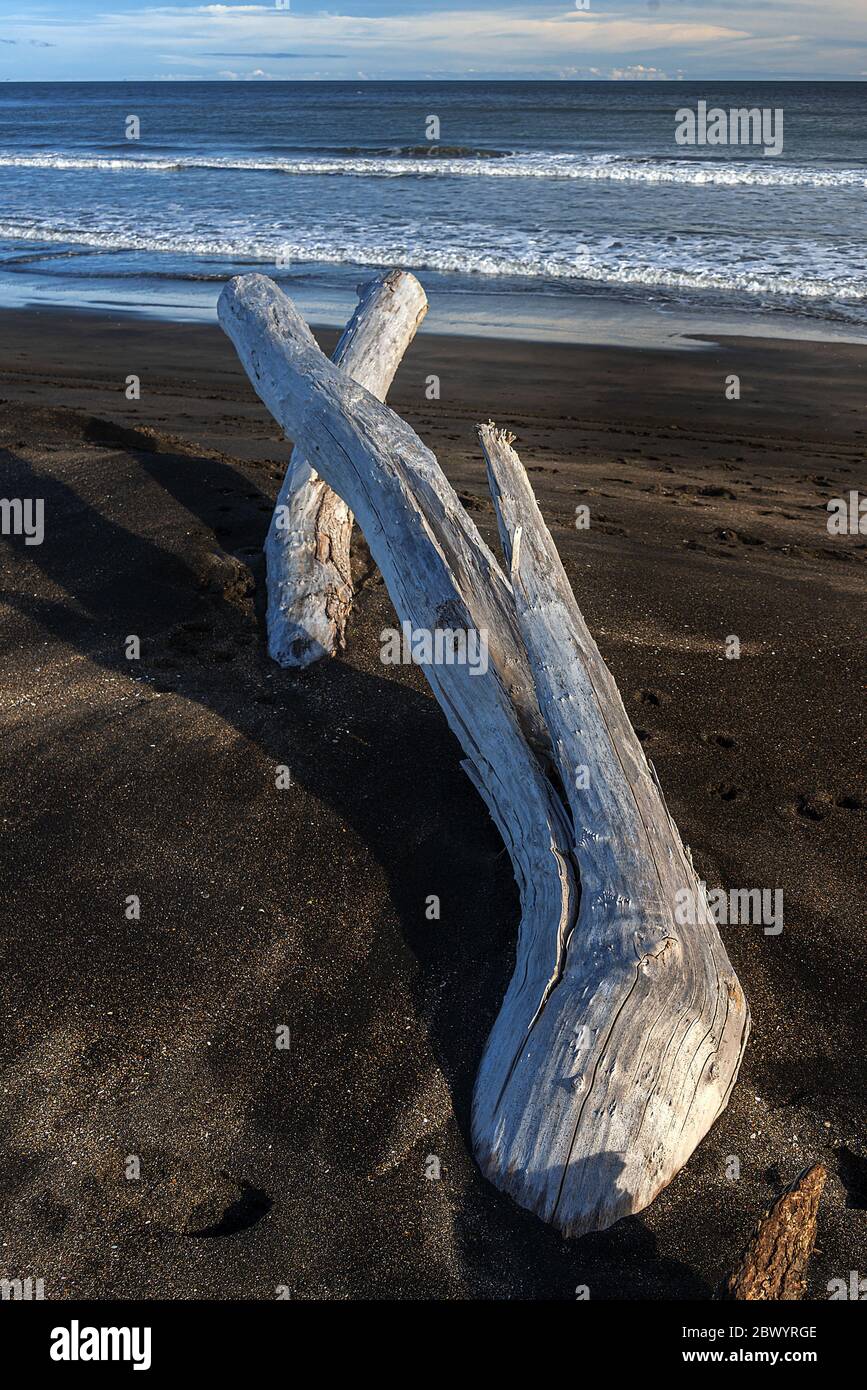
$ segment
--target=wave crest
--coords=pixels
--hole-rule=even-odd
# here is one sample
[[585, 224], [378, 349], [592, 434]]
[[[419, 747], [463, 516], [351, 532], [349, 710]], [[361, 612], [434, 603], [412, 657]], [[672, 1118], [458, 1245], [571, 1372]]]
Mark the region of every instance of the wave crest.
[[726, 187], [792, 187], [826, 189], [867, 188], [867, 171], [862, 169], [783, 166], [765, 161], [658, 157], [642, 158], [623, 155], [586, 155], [472, 150], [460, 146], [398, 147], [397, 152], [347, 152], [334, 156], [306, 155], [255, 158], [190, 156], [112, 157], [56, 152], [26, 154], [0, 153], [0, 167], [103, 171], [115, 173], [158, 173], [220, 169], [299, 176], [383, 178], [420, 177], [478, 177], [517, 179], [581, 180]]
[[843, 257], [810, 243], [754, 245], [752, 267], [745, 267], [740, 241], [716, 241], [714, 263], [707, 264], [707, 247], [681, 239], [676, 244], [651, 238], [603, 239], [591, 247], [559, 236], [547, 239], [501, 234], [483, 249], [469, 247], [459, 226], [413, 227], [400, 239], [387, 229], [368, 228], [366, 233], [333, 239], [315, 229], [302, 239], [295, 234], [253, 232], [225, 237], [180, 234], [173, 230], [143, 232], [122, 226], [101, 229], [62, 227], [22, 220], [0, 220], [0, 239], [84, 247], [110, 252], [138, 251], [225, 261], [227, 276], [233, 264], [394, 266], [471, 276], [523, 278], [550, 282], [695, 291], [700, 290], [816, 301], [867, 302], [867, 276], [853, 273]]

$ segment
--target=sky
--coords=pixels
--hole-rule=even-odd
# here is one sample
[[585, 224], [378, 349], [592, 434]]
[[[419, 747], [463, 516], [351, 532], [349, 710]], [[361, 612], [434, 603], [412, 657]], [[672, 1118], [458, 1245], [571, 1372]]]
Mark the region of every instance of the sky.
[[0, 80], [80, 80], [491, 79], [852, 79], [867, 78], [867, 0], [613, 0], [467, 0], [334, 0], [328, 9], [316, 0], [272, 0], [257, 4], [155, 4], [134, 0], [0, 0]]

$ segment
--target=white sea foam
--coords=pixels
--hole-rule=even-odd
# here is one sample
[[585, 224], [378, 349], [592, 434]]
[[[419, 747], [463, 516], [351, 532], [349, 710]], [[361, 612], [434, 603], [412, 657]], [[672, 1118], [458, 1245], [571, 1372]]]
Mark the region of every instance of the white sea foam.
[[351, 155], [250, 158], [192, 156], [114, 157], [57, 152], [25, 154], [0, 153], [0, 167], [84, 170], [134, 174], [226, 169], [300, 176], [342, 176], [372, 178], [422, 177], [426, 178], [461, 177], [520, 179], [579, 180], [731, 187], [739, 186], [838, 189], [867, 187], [867, 173], [864, 169], [782, 166], [775, 161], [651, 157], [642, 159], [621, 155], [583, 155], [543, 152], [506, 155], [496, 158], [371, 156]]
[[123, 226], [121, 219], [101, 228], [9, 218], [0, 222], [0, 239], [86, 247], [109, 252], [140, 251], [178, 256], [198, 256], [231, 262], [259, 260], [266, 264], [391, 266], [398, 265], [447, 273], [678, 290], [705, 290], [753, 295], [856, 302], [867, 300], [867, 274], [854, 273], [843, 248], [836, 252], [809, 242], [771, 241], [752, 243], [750, 265], [744, 264], [742, 243], [736, 238], [718, 238], [710, 248], [705, 239], [602, 238], [594, 245], [579, 245], [563, 235], [534, 236], [517, 232], [489, 232], [483, 249], [467, 243], [466, 229], [452, 224], [407, 227], [404, 236], [395, 236], [393, 229], [369, 227], [364, 233], [342, 235], [339, 240], [317, 228], [304, 235], [238, 228], [220, 237], [205, 232]]

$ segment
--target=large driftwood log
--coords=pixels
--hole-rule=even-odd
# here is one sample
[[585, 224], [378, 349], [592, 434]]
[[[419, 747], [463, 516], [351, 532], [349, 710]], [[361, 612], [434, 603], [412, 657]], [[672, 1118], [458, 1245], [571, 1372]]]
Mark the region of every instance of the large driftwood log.
[[[486, 1050], [475, 1091], [474, 1137], [477, 1156], [486, 1174], [520, 1201], [571, 1233], [602, 1225], [646, 1205], [675, 1175], [725, 1105], [740, 1063], [748, 1029], [748, 1010], [698, 880], [610, 674], [585, 624], [510, 437], [488, 425], [480, 433], [520, 624], [565, 796], [569, 856], [580, 872], [580, 904], [569, 903], [555, 971], [542, 1005], [525, 988], [520, 960]], [[675, 914], [679, 902], [693, 905], [694, 921], [681, 926]]]
[[[293, 451], [265, 544], [268, 595], [267, 622], [269, 654], [282, 666], [304, 667], [342, 647], [353, 594], [350, 567], [352, 513], [297, 449]], [[384, 400], [399, 364], [427, 310], [427, 298], [417, 279], [407, 271], [392, 270], [374, 279], [361, 290], [360, 301], [335, 350], [333, 361], [380, 400]]]
[[819, 1204], [828, 1174], [822, 1164], [814, 1164], [800, 1173], [775, 1201], [759, 1222], [735, 1269], [726, 1281], [721, 1296], [726, 1300], [773, 1301], [792, 1301], [804, 1298], [807, 1289], [806, 1269], [815, 1244]]
[[[276, 419], [356, 515], [392, 596], [398, 585], [424, 590], [424, 572], [418, 577], [410, 573], [417, 550], [424, 558], [423, 572], [430, 568], [432, 546], [442, 543], [446, 550], [439, 557], [449, 577], [446, 595], [459, 597], [477, 616], [476, 628], [488, 631], [490, 660], [505, 686], [524, 735], [534, 749], [546, 750], [550, 742], [539, 712], [534, 683], [519, 632], [510, 584], [430, 452], [406, 423], [327, 361], [292, 302], [264, 275], [252, 274], [230, 280], [221, 295], [217, 313], [259, 395]], [[424, 529], [431, 543], [427, 548], [416, 538], [401, 557], [402, 532], [408, 519]], [[370, 456], [367, 432], [381, 443], [382, 461], [359, 466], [358, 459]], [[423, 608], [434, 621], [416, 627], [437, 627], [437, 611], [426, 601]], [[467, 698], [471, 705], [484, 678], [473, 678]], [[290, 429], [289, 421], [309, 418], [309, 430]], [[360, 493], [365, 497], [364, 518], [352, 499]], [[395, 550], [392, 566], [384, 564], [385, 547]], [[453, 674], [460, 669], [450, 666], [443, 683], [447, 691]], [[328, 438], [334, 439], [334, 458], [328, 457]], [[306, 446], [307, 433], [315, 440], [314, 450]], [[321, 405], [324, 414], [313, 419]]]
[[[497, 1185], [569, 1235], [600, 1228], [646, 1205], [674, 1176], [725, 1105], [736, 1077], [749, 1026], [749, 1012], [688, 857], [623, 708], [615, 685], [586, 629], [522, 468], [507, 438], [488, 425], [481, 433], [512, 583], [508, 582], [428, 450], [406, 424], [322, 356], [290, 302], [263, 276], [232, 280], [220, 298], [219, 315], [261, 399], [319, 472], [357, 515], [399, 616], [416, 630], [475, 629], [488, 637], [490, 663], [483, 675], [462, 665], [427, 665], [426, 676], [466, 754], [465, 768], [485, 800], [509, 849], [523, 904], [516, 969], [481, 1062], [474, 1099], [473, 1139], [479, 1165]], [[675, 918], [677, 894], [694, 894], [695, 923], [684, 928]]]

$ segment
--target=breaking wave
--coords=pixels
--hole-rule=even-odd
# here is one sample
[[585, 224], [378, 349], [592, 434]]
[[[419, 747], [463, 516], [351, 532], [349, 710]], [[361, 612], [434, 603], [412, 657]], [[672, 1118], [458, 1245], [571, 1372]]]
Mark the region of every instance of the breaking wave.
[[468, 246], [464, 229], [456, 225], [407, 227], [402, 236], [385, 227], [336, 237], [316, 228], [306, 233], [234, 229], [229, 236], [149, 227], [147, 232], [119, 223], [99, 228], [8, 218], [0, 222], [0, 238], [53, 245], [78, 246], [106, 252], [141, 252], [209, 258], [232, 263], [258, 261], [269, 264], [391, 266], [469, 275], [681, 290], [730, 291], [752, 296], [779, 296], [806, 300], [867, 301], [867, 274], [854, 272], [845, 255], [808, 242], [754, 242], [749, 267], [744, 264], [742, 243], [736, 238], [720, 238], [714, 242], [712, 264], [706, 239], [683, 237], [603, 237], [593, 244], [581, 245], [563, 235], [533, 236], [517, 232], [491, 233], [484, 247]]
[[311, 154], [243, 158], [231, 156], [139, 156], [119, 157], [61, 152], [27, 153], [0, 153], [0, 167], [100, 171], [131, 174], [223, 169], [311, 177], [319, 176], [373, 178], [489, 178], [606, 181], [646, 184], [679, 184], [691, 186], [840, 189], [867, 188], [867, 170], [854, 168], [797, 167], [779, 164], [776, 159], [712, 159], [693, 157], [558, 154], [549, 152], [513, 152], [452, 146], [410, 146], [387, 150], [365, 151], [350, 149], [333, 155]]

